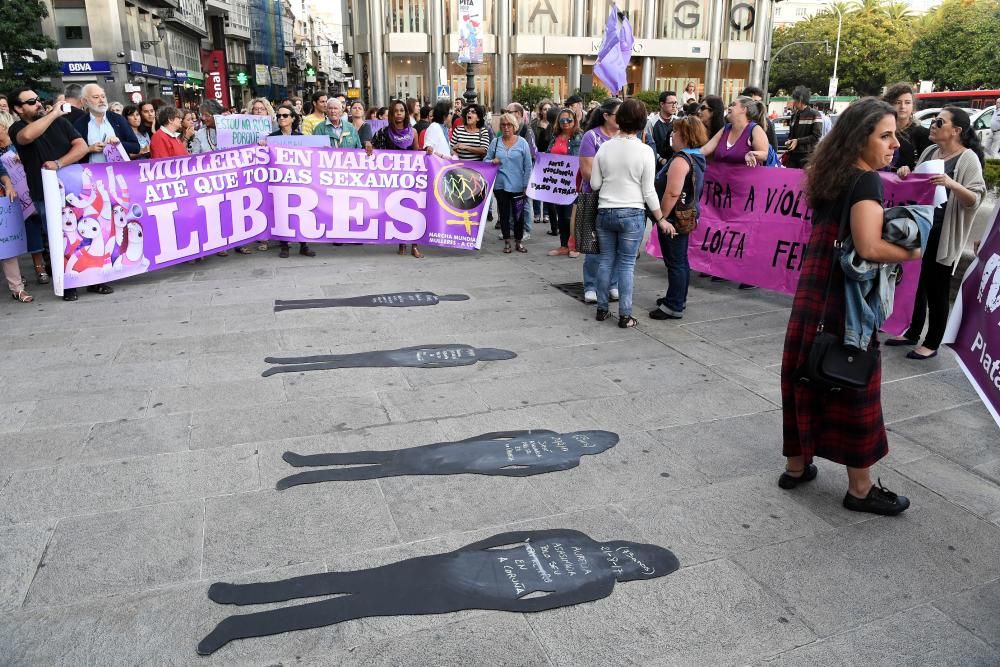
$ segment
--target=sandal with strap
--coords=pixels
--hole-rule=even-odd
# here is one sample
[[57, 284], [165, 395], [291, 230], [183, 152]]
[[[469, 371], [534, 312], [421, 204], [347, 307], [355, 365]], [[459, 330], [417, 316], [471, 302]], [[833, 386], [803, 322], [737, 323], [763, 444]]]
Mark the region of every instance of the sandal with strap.
[[411, 254], [414, 258], [419, 259], [423, 258], [423, 254], [415, 244], [411, 248]]
[[507, 244], [506, 242], [502, 253], [509, 254], [512, 252], [512, 248], [509, 242]]
[[30, 303], [34, 301], [34, 297], [22, 289], [22, 290], [11, 294], [11, 298], [22, 303]]
[[49, 274], [43, 271], [36, 274], [38, 284], [41, 285], [49, 284], [51, 282], [51, 278]]
[[252, 254], [252, 250], [245, 246], [241, 247], [236, 248], [236, 252], [243, 255], [248, 255]]
[[526, 247], [521, 243], [517, 243], [515, 248], [517, 252], [522, 253], [527, 253], [528, 251]]
[[618, 323], [619, 328], [631, 328], [636, 326], [638, 322], [634, 317], [628, 316], [620, 316]]

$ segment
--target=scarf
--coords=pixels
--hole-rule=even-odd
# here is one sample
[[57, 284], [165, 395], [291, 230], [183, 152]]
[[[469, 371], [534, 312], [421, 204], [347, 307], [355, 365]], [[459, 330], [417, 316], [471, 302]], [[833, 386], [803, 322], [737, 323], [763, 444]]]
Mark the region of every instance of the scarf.
[[409, 149], [413, 144], [415, 139], [414, 135], [414, 131], [412, 127], [407, 125], [402, 130], [397, 130], [390, 124], [385, 128], [390, 139], [397, 148], [404, 150]]

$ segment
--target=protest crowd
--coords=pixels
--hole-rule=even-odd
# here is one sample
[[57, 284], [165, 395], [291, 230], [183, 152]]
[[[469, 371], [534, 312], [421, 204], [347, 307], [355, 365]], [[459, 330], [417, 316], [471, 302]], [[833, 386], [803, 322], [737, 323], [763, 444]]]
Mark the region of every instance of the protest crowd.
[[[848, 234], [859, 259], [882, 265], [923, 258], [910, 329], [885, 344], [912, 346], [909, 358], [916, 362], [936, 355], [944, 333], [955, 269], [984, 196], [983, 151], [964, 110], [945, 106], [927, 130], [913, 120], [913, 90], [906, 84], [890, 85], [883, 99], [858, 99], [833, 123], [811, 104], [810, 92], [801, 86], [793, 91], [787, 141], [779, 146], [760, 88], [749, 87], [728, 104], [716, 96], [699, 97], [694, 83], [681, 92], [663, 91], [653, 114], [637, 99], [608, 98], [587, 106], [576, 95], [559, 104], [545, 98], [532, 110], [510, 101], [494, 119], [481, 105], [444, 100], [425, 106], [412, 99], [394, 100], [386, 108], [368, 108], [360, 101], [316, 91], [310, 99], [254, 100], [246, 110], [228, 109], [209, 99], [195, 109], [181, 109], [157, 100], [126, 106], [108, 100], [99, 85], [70, 85], [49, 105], [30, 87], [9, 91], [0, 124], [0, 151], [14, 152], [23, 167], [35, 213], [24, 222], [35, 283], [49, 284], [45, 206], [41, 173], [77, 163], [103, 163], [117, 150], [128, 160], [168, 158], [220, 150], [216, 120], [234, 112], [268, 117], [270, 132], [258, 139], [262, 146], [280, 136], [310, 135], [327, 139], [330, 148], [372, 151], [419, 151], [451, 160], [486, 162], [498, 166], [491, 215], [504, 253], [528, 253], [533, 233], [552, 236], [551, 261], [579, 260], [585, 303], [594, 304], [598, 322], [610, 318], [610, 302], [618, 301], [618, 327], [633, 328], [634, 267], [650, 222], [666, 268], [667, 288], [647, 314], [653, 320], [683, 319], [691, 277], [688, 237], [698, 223], [707, 166], [724, 164], [738, 169], [803, 168], [814, 221], [788, 328], [781, 380], [785, 415], [784, 450], [788, 465], [778, 484], [787, 490], [816, 478], [815, 455], [846, 465], [850, 482], [844, 505], [859, 511], [898, 515], [909, 501], [872, 482], [870, 467], [888, 452], [880, 399], [881, 374], [876, 366], [859, 394], [832, 394], [798, 380], [816, 339], [817, 322], [836, 332], [856, 326], [861, 306], [845, 286], [831, 249]], [[893, 172], [904, 179], [931, 159], [944, 161], [944, 169], [931, 180], [947, 191], [947, 200], [935, 208], [925, 246], [907, 247], [883, 239], [883, 194], [878, 172]], [[528, 198], [533, 167], [543, 154], [578, 158], [577, 188], [569, 203], [550, 203]], [[12, 298], [25, 304], [32, 301], [17, 257], [2, 262]], [[11, 201], [20, 195], [1, 164], [0, 182]], [[423, 256], [418, 244], [399, 244], [399, 255]], [[86, 287], [87, 292], [107, 296], [114, 288], [104, 283]], [[869, 330], [864, 348], [877, 349], [877, 335]], [[311, 258], [317, 253], [303, 241], [297, 252]], [[279, 242], [279, 257], [289, 257], [289, 242]], [[77, 300], [77, 289], [66, 289], [64, 300]], [[234, 252], [246, 255], [255, 250], [246, 244]], [[268, 241], [258, 241], [256, 251], [269, 251]], [[723, 281], [705, 273], [701, 279]]]

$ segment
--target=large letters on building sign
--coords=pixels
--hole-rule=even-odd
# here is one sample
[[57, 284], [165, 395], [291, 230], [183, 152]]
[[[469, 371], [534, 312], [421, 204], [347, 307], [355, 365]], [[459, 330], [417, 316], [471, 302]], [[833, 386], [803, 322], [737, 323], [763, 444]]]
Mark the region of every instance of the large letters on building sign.
[[[682, 0], [674, 6], [673, 19], [676, 25], [683, 29], [692, 29], [699, 26], [703, 16], [702, 11], [702, 4], [696, 0]], [[729, 22], [733, 30], [741, 31], [748, 31], [752, 29], [755, 23], [755, 5], [750, 2], [739, 2], [732, 5], [729, 14]]]

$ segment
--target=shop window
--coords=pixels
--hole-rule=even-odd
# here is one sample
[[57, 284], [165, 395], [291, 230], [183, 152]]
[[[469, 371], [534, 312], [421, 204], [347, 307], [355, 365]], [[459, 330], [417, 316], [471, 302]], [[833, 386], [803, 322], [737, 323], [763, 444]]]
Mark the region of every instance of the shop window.
[[[603, 37], [609, 13], [609, 3], [605, 0], [588, 0], [589, 7], [588, 16], [588, 34], [594, 36], [595, 40]], [[617, 5], [619, 10], [626, 15], [631, 25], [634, 35], [638, 38], [642, 33], [642, 7], [644, 0], [618, 0]]]
[[425, 33], [430, 32], [428, 13], [429, 9], [427, 0], [388, 0], [386, 10], [386, 32], [405, 33]]

